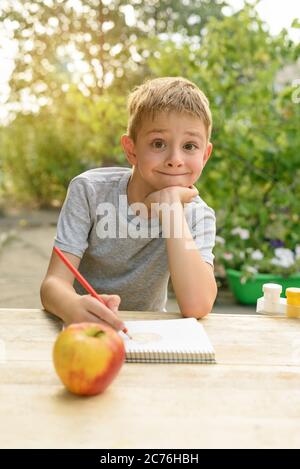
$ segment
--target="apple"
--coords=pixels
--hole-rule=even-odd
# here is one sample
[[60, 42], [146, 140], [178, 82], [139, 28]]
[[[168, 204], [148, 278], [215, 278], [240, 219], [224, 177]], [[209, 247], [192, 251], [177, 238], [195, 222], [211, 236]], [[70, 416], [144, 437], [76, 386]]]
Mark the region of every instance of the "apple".
[[53, 350], [53, 360], [56, 372], [67, 389], [73, 393], [81, 395], [94, 395], [103, 392], [116, 376], [125, 360], [125, 349], [123, 341], [120, 336], [112, 327], [96, 323], [84, 323], [71, 324], [57, 336]]

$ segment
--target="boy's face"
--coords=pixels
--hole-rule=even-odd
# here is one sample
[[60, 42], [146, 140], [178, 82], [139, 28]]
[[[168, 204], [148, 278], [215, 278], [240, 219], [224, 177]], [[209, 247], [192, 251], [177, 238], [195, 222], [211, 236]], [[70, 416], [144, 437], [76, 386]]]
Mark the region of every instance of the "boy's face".
[[122, 136], [122, 144], [129, 162], [135, 166], [136, 178], [149, 190], [160, 190], [169, 186], [180, 186], [189, 187], [197, 181], [212, 151], [212, 144], [207, 142], [206, 130], [202, 121], [198, 118], [185, 113], [180, 114], [175, 112], [162, 112], [157, 114], [153, 120], [145, 119], [137, 135], [136, 144], [127, 136]]

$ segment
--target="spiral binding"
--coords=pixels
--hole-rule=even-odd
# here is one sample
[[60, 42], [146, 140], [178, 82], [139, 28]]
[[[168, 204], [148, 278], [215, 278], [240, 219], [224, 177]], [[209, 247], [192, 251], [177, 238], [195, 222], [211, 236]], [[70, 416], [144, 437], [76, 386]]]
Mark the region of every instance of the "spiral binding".
[[126, 352], [126, 362], [131, 363], [193, 363], [212, 364], [216, 364], [215, 355], [207, 351], [201, 352], [196, 351], [187, 349], [182, 351], [177, 350], [171, 351], [150, 351], [146, 349], [141, 349], [139, 350], [132, 350]]

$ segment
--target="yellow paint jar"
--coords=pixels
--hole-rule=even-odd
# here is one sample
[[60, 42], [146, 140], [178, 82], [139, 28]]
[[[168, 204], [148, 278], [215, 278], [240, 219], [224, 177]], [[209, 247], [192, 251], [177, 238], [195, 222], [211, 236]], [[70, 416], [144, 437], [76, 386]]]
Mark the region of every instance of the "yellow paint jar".
[[300, 288], [287, 288], [286, 290], [287, 306], [287, 316], [291, 318], [300, 318]]

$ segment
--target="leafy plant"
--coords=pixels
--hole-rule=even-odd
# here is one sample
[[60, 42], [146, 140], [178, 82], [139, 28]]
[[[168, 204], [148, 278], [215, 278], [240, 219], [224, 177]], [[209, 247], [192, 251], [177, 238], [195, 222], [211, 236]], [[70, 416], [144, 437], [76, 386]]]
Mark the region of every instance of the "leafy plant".
[[[188, 42], [175, 46], [170, 43], [158, 46], [159, 60], [150, 62], [153, 75], [185, 75], [197, 84], [208, 95], [212, 110], [214, 125], [212, 140], [214, 147], [213, 154], [197, 184], [201, 197], [217, 211], [217, 233], [225, 242], [215, 250], [218, 263], [241, 270], [249, 276], [257, 271], [280, 273], [284, 275], [300, 270], [298, 260], [286, 267], [283, 261], [278, 263], [271, 261], [277, 255], [272, 244], [276, 243], [294, 253], [300, 243], [299, 219], [300, 175], [299, 155], [300, 151], [300, 105], [293, 101], [294, 88], [291, 83], [279, 84], [278, 75], [285, 66], [294, 62], [299, 54], [299, 46], [290, 41], [285, 30], [275, 37], [271, 35], [253, 7], [246, 4], [245, 8], [233, 15], [219, 20], [212, 18], [201, 35], [200, 46], [192, 48]], [[234, 232], [241, 227], [249, 233], [247, 240], [239, 237]], [[252, 253], [262, 251], [263, 259], [252, 259]], [[230, 260], [223, 255], [233, 256]]]
[[70, 88], [69, 92], [57, 100], [53, 102], [51, 107], [43, 107], [38, 114], [20, 114], [1, 134], [0, 160], [2, 168], [2, 180], [3, 194], [24, 204], [34, 203], [43, 207], [62, 204], [68, 184], [74, 176], [90, 168], [108, 164], [112, 161], [120, 164], [124, 163], [120, 142], [120, 134], [126, 131], [126, 108], [125, 97], [114, 97], [104, 94], [92, 100], [84, 96], [74, 88]]
[[294, 245], [292, 249], [285, 247], [285, 243], [279, 240], [265, 238], [263, 239], [253, 238], [247, 228], [236, 227], [226, 234], [226, 239], [217, 235], [215, 253], [218, 260], [227, 268], [238, 270], [242, 273], [241, 280], [245, 281], [259, 273], [270, 273], [276, 275], [280, 275], [284, 277], [288, 277], [293, 274], [300, 272], [300, 245]]

